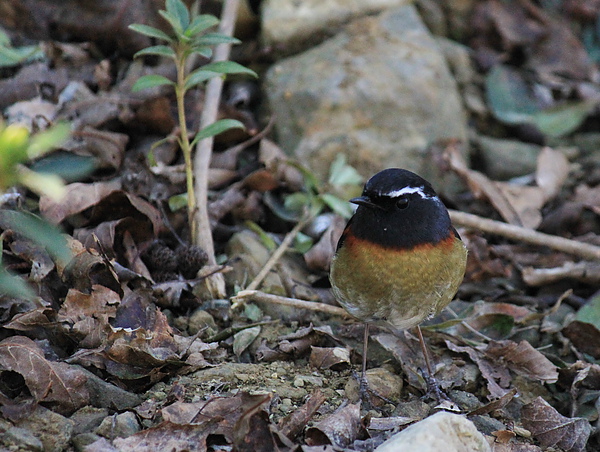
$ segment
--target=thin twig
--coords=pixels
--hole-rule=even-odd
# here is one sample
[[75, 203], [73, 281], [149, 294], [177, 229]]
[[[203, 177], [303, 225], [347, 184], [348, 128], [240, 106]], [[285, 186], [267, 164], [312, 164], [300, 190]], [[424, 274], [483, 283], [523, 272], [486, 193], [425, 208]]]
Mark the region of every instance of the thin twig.
[[282, 242], [269, 259], [266, 264], [247, 287], [246, 290], [256, 290], [261, 283], [289, 247], [297, 234], [304, 226], [308, 222], [308, 217], [300, 220], [288, 234], [284, 238]]
[[535, 245], [546, 246], [555, 250], [578, 256], [585, 259], [595, 260], [600, 259], [600, 247], [590, 244], [543, 233], [527, 228], [493, 220], [454, 210], [450, 210], [450, 215], [454, 224], [470, 228], [477, 229], [484, 232], [503, 236], [513, 240], [521, 241]]
[[231, 299], [235, 306], [237, 304], [242, 304], [248, 301], [252, 301], [265, 302], [289, 306], [300, 309], [305, 309], [339, 316], [347, 318], [352, 318], [343, 308], [318, 302], [314, 302], [291, 298], [270, 294], [255, 290], [243, 290]]
[[[197, 209], [194, 215], [197, 228], [196, 234], [191, 234], [196, 237], [198, 245], [205, 250], [208, 256], [208, 264], [215, 265], [216, 260], [208, 210], [208, 176], [214, 138], [210, 137], [199, 141], [197, 147], [194, 161], [195, 189], [197, 204]], [[214, 77], [207, 82], [206, 93], [200, 123], [200, 130], [216, 121], [224, 80], [220, 77]], [[219, 32], [228, 36], [232, 36], [240, 0], [224, 0], [223, 9], [219, 28]], [[214, 297], [221, 298], [225, 297], [225, 283], [222, 274], [218, 273], [207, 279], [207, 286]], [[229, 57], [231, 44], [221, 44], [216, 47], [213, 61], [225, 61]]]

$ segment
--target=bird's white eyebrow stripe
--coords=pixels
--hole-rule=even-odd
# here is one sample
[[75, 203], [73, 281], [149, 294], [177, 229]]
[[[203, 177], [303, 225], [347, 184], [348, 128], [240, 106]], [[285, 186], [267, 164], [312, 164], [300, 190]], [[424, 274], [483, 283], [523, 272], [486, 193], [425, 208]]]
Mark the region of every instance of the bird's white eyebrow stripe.
[[399, 190], [395, 190], [387, 193], [381, 193], [381, 195], [393, 198], [399, 197], [406, 194], [411, 194], [416, 193], [424, 199], [432, 198], [432, 196], [427, 195], [423, 190], [424, 187], [414, 187], [406, 186]]

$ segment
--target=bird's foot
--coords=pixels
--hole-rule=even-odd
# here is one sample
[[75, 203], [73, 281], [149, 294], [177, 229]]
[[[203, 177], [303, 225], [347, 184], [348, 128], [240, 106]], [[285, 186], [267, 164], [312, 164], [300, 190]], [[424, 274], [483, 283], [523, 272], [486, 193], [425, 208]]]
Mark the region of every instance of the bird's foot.
[[381, 400], [386, 403], [394, 405], [394, 402], [369, 387], [368, 380], [365, 373], [359, 375], [356, 371], [352, 370], [352, 375], [354, 379], [358, 382], [359, 388], [359, 395], [360, 399], [365, 405], [368, 410], [377, 406], [374, 402], [373, 397]]
[[438, 404], [438, 408], [443, 409], [449, 411], [460, 411], [459, 407], [449, 397], [440, 387], [435, 377], [427, 372], [420, 368], [418, 369], [425, 382], [427, 387], [426, 392], [423, 397], [425, 399], [429, 398], [435, 400]]

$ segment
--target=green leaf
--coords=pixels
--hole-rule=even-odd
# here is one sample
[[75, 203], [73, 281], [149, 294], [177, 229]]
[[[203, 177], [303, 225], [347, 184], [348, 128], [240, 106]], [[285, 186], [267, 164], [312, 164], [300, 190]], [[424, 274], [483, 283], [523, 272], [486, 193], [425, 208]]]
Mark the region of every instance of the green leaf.
[[18, 179], [20, 183], [28, 188], [33, 192], [41, 196], [46, 196], [56, 202], [60, 202], [66, 191], [64, 182], [60, 177], [55, 174], [43, 173], [37, 173], [24, 166], [18, 167]]
[[[263, 196], [263, 201], [271, 210], [277, 217], [285, 221], [291, 222], [295, 222], [299, 221], [302, 217], [303, 211], [297, 212], [289, 209], [285, 207], [285, 205], [280, 202], [277, 196], [276, 196], [271, 192], [265, 192]], [[306, 193], [298, 193], [300, 194], [306, 197]]]
[[221, 44], [238, 44], [242, 42], [239, 39], [232, 37], [219, 33], [209, 33], [200, 36], [194, 40], [194, 44], [197, 45], [211, 46]]
[[571, 102], [558, 105], [539, 111], [532, 115], [532, 122], [537, 126], [540, 131], [549, 136], [554, 137], [560, 137], [568, 134], [579, 128], [594, 108], [597, 103], [593, 101], [580, 101], [576, 102]]
[[314, 243], [313, 239], [309, 236], [299, 231], [294, 238], [294, 249], [300, 253], [303, 254], [310, 250]]
[[243, 352], [247, 350], [253, 342], [257, 339], [260, 334], [261, 330], [261, 326], [256, 326], [252, 327], [246, 328], [234, 334], [232, 348], [235, 355], [239, 358]]
[[25, 46], [16, 48], [0, 46], [0, 67], [10, 67], [19, 65], [27, 61], [44, 58], [45, 55], [40, 46]]
[[497, 340], [504, 339], [510, 335], [515, 324], [515, 320], [513, 316], [505, 314], [496, 313], [482, 314], [477, 319], [478, 326], [477, 330], [487, 336]]
[[501, 65], [496, 65], [488, 74], [485, 80], [486, 96], [492, 112], [497, 119], [508, 124], [517, 124], [530, 122], [532, 114], [539, 110], [540, 106], [534, 97], [531, 89], [518, 71], [509, 68]]
[[128, 28], [139, 33], [147, 36], [156, 38], [164, 40], [170, 42], [174, 41], [172, 37], [171, 37], [161, 30], [147, 25], [141, 24], [131, 24]]
[[324, 201], [319, 197], [311, 195], [305, 192], [298, 192], [289, 195], [285, 198], [284, 205], [288, 212], [293, 212], [296, 219], [297, 220], [303, 217], [308, 212], [308, 216], [315, 216], [320, 213], [324, 206]]
[[173, 30], [177, 36], [177, 39], [180, 40], [184, 36], [183, 33], [184, 31], [177, 17], [174, 16], [170, 13], [160, 9], [159, 13], [170, 25]]
[[176, 18], [182, 31], [189, 27], [190, 21], [190, 17], [189, 12], [187, 8], [184, 3], [180, 0], [166, 0], [166, 10], [172, 17]]
[[202, 68], [197, 69], [188, 75], [186, 79], [185, 86], [184, 84], [186, 90], [191, 88], [212, 78], [220, 76], [220, 74], [212, 71], [207, 71]]
[[497, 119], [508, 124], [521, 124], [525, 123], [535, 125], [543, 134], [553, 137], [559, 137], [567, 134], [577, 129], [585, 120], [594, 107], [594, 103], [588, 101], [568, 102], [548, 107], [539, 100], [520, 72], [502, 65], [497, 65], [488, 74], [485, 81], [487, 100], [492, 112]]
[[204, 65], [202, 68], [205, 70], [225, 74], [245, 74], [250, 75], [257, 78], [258, 76], [255, 72], [238, 63], [230, 61], [219, 61]]
[[140, 50], [134, 55], [134, 59], [135, 58], [146, 55], [155, 55], [167, 57], [174, 59], [176, 55], [174, 51], [171, 47], [164, 45], [159, 45], [153, 46]]
[[600, 330], [600, 295], [596, 295], [583, 306], [580, 308], [576, 314], [575, 319], [586, 323], [590, 323]]
[[146, 75], [139, 78], [135, 83], [132, 88], [133, 92], [155, 87], [165, 85], [175, 86], [175, 83], [163, 76], [155, 74], [150, 75]]
[[10, 37], [9, 37], [7, 33], [5, 33], [1, 28], [0, 30], [0, 46], [5, 46], [7, 47], [11, 45]]
[[188, 198], [187, 193], [182, 193], [177, 195], [171, 196], [168, 200], [168, 204], [171, 211], [174, 212], [186, 207]]
[[317, 193], [321, 191], [319, 179], [317, 177], [314, 173], [299, 163], [299, 162], [292, 160], [285, 162], [297, 169], [302, 173], [304, 180], [305, 185], [307, 190], [311, 190]]
[[66, 245], [66, 240], [58, 228], [39, 217], [30, 213], [6, 209], [0, 211], [0, 223], [4, 229], [10, 229], [24, 236], [38, 245], [45, 248], [55, 260], [59, 260], [65, 264], [70, 261], [71, 255]]
[[186, 36], [193, 37], [197, 35], [205, 30], [214, 26], [219, 23], [219, 19], [212, 15], [207, 14], [203, 15], [200, 15], [194, 18], [190, 25], [189, 25], [185, 31]]
[[27, 150], [27, 154], [30, 159], [35, 159], [58, 147], [62, 144], [69, 138], [71, 131], [71, 125], [65, 122], [58, 123], [49, 129], [32, 136]]
[[361, 175], [357, 172], [355, 168], [346, 163], [346, 158], [344, 154], [338, 153], [331, 165], [328, 183], [335, 187], [340, 187], [346, 185], [358, 185], [362, 183], [363, 179]]
[[217, 135], [227, 130], [234, 128], [239, 128], [243, 129], [245, 128], [244, 124], [237, 120], [229, 119], [221, 119], [209, 125], [198, 132], [195, 137], [191, 144], [193, 146], [199, 141], [206, 138]]
[[266, 248], [270, 251], [274, 251], [277, 247], [277, 245], [273, 238], [256, 223], [248, 220], [245, 223], [247, 227], [258, 235], [261, 241]]
[[205, 46], [194, 46], [190, 48], [190, 53], [195, 53], [207, 59], [208, 59], [212, 58], [213, 52], [212, 48]]
[[19, 277], [11, 274], [3, 268], [0, 267], [0, 295], [21, 299], [31, 300], [35, 298], [35, 294], [31, 287], [30, 287]]
[[68, 183], [84, 180], [94, 172], [99, 164], [93, 156], [82, 156], [69, 152], [54, 152], [34, 162], [31, 166], [31, 170], [40, 173], [55, 174]]
[[353, 210], [349, 202], [342, 199], [332, 194], [328, 193], [325, 193], [320, 196], [323, 201], [331, 210], [345, 218], [350, 218], [353, 214]]

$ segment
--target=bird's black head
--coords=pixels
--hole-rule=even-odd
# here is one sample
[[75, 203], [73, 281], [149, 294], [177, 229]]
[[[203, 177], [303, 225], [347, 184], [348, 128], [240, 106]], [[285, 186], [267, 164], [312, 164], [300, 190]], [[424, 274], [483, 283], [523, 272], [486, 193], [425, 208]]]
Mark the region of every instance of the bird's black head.
[[350, 201], [359, 206], [349, 225], [353, 234], [359, 238], [388, 247], [399, 248], [409, 248], [426, 243], [435, 244], [448, 237], [453, 231], [447, 210], [428, 181], [407, 170], [395, 168], [390, 168], [375, 174], [366, 184], [361, 196]]

